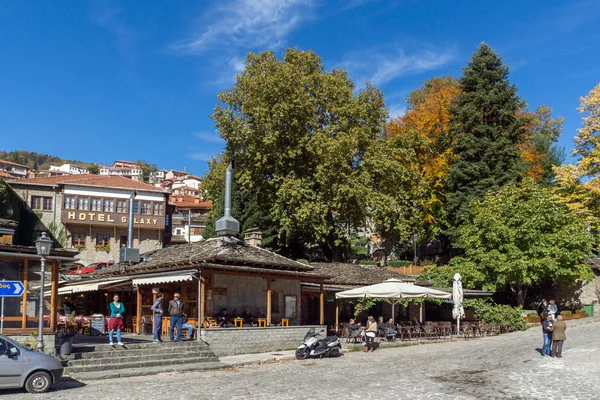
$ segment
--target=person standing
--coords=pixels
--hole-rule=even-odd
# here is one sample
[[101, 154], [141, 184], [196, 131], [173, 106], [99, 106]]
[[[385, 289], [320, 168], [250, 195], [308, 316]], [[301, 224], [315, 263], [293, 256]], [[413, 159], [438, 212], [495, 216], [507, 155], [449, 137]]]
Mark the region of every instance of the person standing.
[[121, 331], [124, 327], [123, 320], [123, 315], [125, 311], [124, 305], [120, 302], [119, 295], [113, 295], [113, 301], [110, 305], [110, 318], [108, 323], [109, 335], [109, 345], [113, 345], [113, 333], [116, 329], [117, 343], [118, 345], [123, 346], [121, 339]]
[[163, 292], [158, 292], [156, 300], [151, 308], [153, 312], [154, 316], [154, 325], [153, 338], [154, 342], [162, 342], [161, 336], [162, 330], [162, 321], [164, 310], [162, 301], [163, 297]]
[[552, 316], [552, 321], [556, 321], [556, 315], [558, 312], [558, 308], [556, 305], [554, 300], [550, 300], [546, 310], [548, 314]]
[[541, 354], [543, 356], [547, 355], [551, 355], [551, 346], [553, 337], [552, 333], [554, 324], [552, 320], [552, 315], [548, 314], [545, 321], [542, 322], [543, 336], [544, 340], [542, 349]]
[[561, 358], [562, 356], [562, 349], [564, 342], [566, 339], [566, 333], [565, 333], [567, 326], [561, 315], [557, 315], [557, 320], [554, 324], [553, 328], [552, 343], [552, 352], [551, 356]]
[[[184, 313], [182, 308], [184, 307], [183, 303], [180, 299], [180, 294], [175, 292], [174, 299], [169, 302], [170, 325], [170, 341], [180, 342], [182, 337], [182, 325], [183, 321], [182, 318]], [[177, 336], [175, 340], [174, 336], [174, 330], [177, 326]]]
[[369, 316], [367, 322], [366, 335], [365, 340], [366, 342], [364, 352], [368, 352], [370, 350], [372, 353], [374, 350], [374, 343], [376, 335], [378, 331], [378, 325], [372, 316]]

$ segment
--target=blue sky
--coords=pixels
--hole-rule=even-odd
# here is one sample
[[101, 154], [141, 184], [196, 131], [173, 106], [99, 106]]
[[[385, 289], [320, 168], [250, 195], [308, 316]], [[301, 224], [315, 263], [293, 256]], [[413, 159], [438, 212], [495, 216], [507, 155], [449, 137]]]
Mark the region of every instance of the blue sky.
[[600, 82], [600, 0], [528, 2], [520, 1], [453, 1], [299, 0], [143, 1], [62, 1], [44, 2], [9, 0], [0, 3], [0, 150], [27, 150], [91, 162], [110, 163], [115, 159], [144, 159], [162, 168], [184, 169], [200, 174], [207, 170], [206, 159], [221, 152], [223, 145], [209, 116], [216, 102], [216, 94], [235, 83], [235, 74], [241, 70], [246, 52], [272, 49], [279, 55], [287, 46], [314, 50], [323, 58], [326, 68], [346, 68], [359, 87], [368, 79], [384, 91], [392, 117], [404, 111], [406, 95], [432, 76], [458, 75], [480, 42], [485, 41], [501, 54], [511, 70], [511, 78], [532, 109], [542, 104], [552, 106], [555, 115], [565, 117], [565, 128], [560, 144], [570, 150], [581, 118], [576, 110], [580, 98]]

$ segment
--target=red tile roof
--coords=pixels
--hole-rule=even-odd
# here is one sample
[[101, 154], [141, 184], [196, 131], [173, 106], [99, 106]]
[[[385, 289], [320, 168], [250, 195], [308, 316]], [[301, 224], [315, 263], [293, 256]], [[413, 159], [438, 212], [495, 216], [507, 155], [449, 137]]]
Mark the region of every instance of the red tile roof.
[[4, 160], [0, 160], [0, 164], [3, 164], [15, 166], [27, 169], [28, 171], [30, 168], [24, 165], [8, 161]]
[[170, 198], [170, 202], [180, 208], [188, 208], [192, 207], [201, 208], [212, 208], [212, 202], [204, 201], [200, 201], [197, 197], [190, 195], [172, 195]]
[[140, 182], [121, 176], [86, 174], [80, 174], [78, 175], [41, 177], [28, 179], [15, 179], [10, 182], [17, 183], [35, 184], [46, 185], [73, 184], [73, 185], [94, 186], [131, 189], [159, 192], [166, 192], [152, 185]]

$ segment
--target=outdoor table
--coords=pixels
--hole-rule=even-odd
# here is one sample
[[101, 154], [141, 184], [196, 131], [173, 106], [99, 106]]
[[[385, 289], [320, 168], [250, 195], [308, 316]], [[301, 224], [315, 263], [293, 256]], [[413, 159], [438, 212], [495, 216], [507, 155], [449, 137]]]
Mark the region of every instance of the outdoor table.
[[237, 328], [241, 328], [243, 325], [243, 321], [245, 321], [241, 318], [234, 318], [234, 326]]
[[281, 321], [281, 326], [289, 326], [289, 319], [287, 318], [282, 318]]
[[258, 318], [258, 327], [265, 327], [267, 326], [267, 322], [266, 318]]

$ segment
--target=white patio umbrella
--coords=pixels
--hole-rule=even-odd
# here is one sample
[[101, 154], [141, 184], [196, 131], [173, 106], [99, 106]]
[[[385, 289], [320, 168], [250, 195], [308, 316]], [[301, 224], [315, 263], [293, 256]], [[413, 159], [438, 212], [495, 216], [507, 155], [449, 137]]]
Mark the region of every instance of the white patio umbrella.
[[460, 274], [456, 273], [454, 276], [452, 299], [454, 304], [452, 314], [453, 318], [457, 320], [457, 334], [461, 333], [460, 332], [460, 319], [465, 317], [465, 314], [463, 306], [463, 297], [462, 278]]
[[395, 318], [394, 308], [399, 299], [414, 298], [426, 298], [447, 299], [451, 299], [451, 294], [441, 291], [403, 282], [397, 279], [389, 279], [381, 283], [363, 287], [348, 290], [336, 293], [336, 298], [381, 298], [392, 305], [392, 318]]

